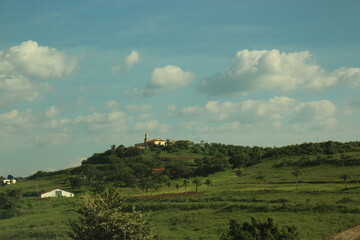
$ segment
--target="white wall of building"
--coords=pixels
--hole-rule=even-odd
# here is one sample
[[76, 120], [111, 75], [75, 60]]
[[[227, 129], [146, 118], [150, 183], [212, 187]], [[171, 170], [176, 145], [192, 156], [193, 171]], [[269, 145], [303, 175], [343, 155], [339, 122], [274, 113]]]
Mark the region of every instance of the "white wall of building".
[[52, 190], [48, 192], [43, 193], [39, 196], [41, 196], [41, 198], [54, 197], [74, 197], [74, 194], [60, 189], [55, 189], [53, 190]]

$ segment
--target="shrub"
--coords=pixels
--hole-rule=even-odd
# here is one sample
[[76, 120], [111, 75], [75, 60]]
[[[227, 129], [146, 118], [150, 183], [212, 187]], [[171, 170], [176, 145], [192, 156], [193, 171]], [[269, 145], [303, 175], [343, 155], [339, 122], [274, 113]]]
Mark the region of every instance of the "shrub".
[[252, 217], [251, 222], [252, 223], [246, 222], [242, 224], [237, 223], [236, 220], [231, 220], [229, 225], [229, 229], [228, 233], [221, 235], [220, 239], [223, 240], [295, 240], [299, 239], [299, 234], [294, 226], [286, 226], [280, 227], [274, 223], [273, 219], [269, 218], [265, 221], [260, 221], [253, 218]]

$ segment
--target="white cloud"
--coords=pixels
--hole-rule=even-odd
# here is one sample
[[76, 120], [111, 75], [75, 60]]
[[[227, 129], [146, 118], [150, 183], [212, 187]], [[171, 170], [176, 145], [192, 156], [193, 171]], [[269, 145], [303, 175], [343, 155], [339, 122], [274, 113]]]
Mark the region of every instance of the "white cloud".
[[129, 118], [126, 114], [122, 112], [116, 111], [117, 112], [103, 113], [98, 113], [96, 112], [86, 116], [79, 116], [72, 120], [71, 123], [76, 125], [81, 124], [85, 124], [90, 131], [107, 131], [118, 132], [125, 131], [127, 127], [126, 128], [126, 123]]
[[139, 53], [135, 50], [133, 50], [130, 54], [123, 59], [123, 63], [121, 65], [113, 66], [112, 69], [113, 72], [117, 72], [119, 71], [125, 73], [131, 71], [135, 64], [139, 63], [141, 61], [141, 57]]
[[358, 112], [360, 112], [360, 98], [356, 98], [358, 99], [353, 99], [349, 101], [345, 104], [345, 112], [347, 115], [352, 114]]
[[312, 101], [304, 103], [301, 103], [294, 109], [296, 114], [293, 118], [293, 120], [297, 122], [301, 122], [315, 120], [320, 120], [327, 119], [335, 115], [336, 110], [336, 106], [331, 102], [327, 100], [322, 100], [318, 101]]
[[71, 167], [69, 168], [81, 166], [82, 161], [86, 160], [88, 158], [84, 157], [77, 157], [73, 159], [64, 167], [68, 168]]
[[167, 132], [169, 129], [169, 125], [167, 124], [163, 124], [156, 120], [148, 120], [150, 121], [142, 122], [138, 122], [134, 125], [134, 129], [136, 130], [147, 131], [152, 131], [152, 132], [156, 131], [163, 132]]
[[14, 71], [18, 72], [35, 77], [44, 79], [53, 78], [62, 78], [72, 73], [75, 69], [77, 65], [77, 58], [68, 56], [66, 54], [54, 48], [50, 48], [45, 46], [39, 46], [37, 42], [29, 40], [29, 41], [24, 42], [17, 46], [11, 47], [9, 51], [5, 56], [5, 60], [13, 66]]
[[56, 145], [65, 143], [70, 141], [71, 140], [70, 136], [66, 133], [50, 133], [52, 134], [48, 134], [39, 136], [35, 136], [34, 139], [35, 142], [42, 145]]
[[131, 90], [127, 91], [125, 91], [125, 95], [133, 97], [140, 97], [144, 95], [144, 90], [143, 90], [136, 88], [132, 88]]
[[57, 107], [53, 106], [51, 107], [44, 112], [44, 113], [46, 117], [52, 118], [59, 114], [59, 111]]
[[183, 107], [180, 111], [180, 115], [188, 117], [192, 119], [196, 119], [196, 121], [189, 121], [182, 125], [185, 129], [199, 132], [204, 131], [212, 131], [229, 130], [232, 126], [234, 130], [254, 128], [258, 131], [262, 129], [279, 131], [290, 128], [298, 132], [323, 129], [332, 129], [337, 125], [336, 112], [337, 108], [333, 103], [327, 100], [304, 102], [299, 102], [291, 98], [282, 96], [272, 98], [268, 100], [250, 100], [239, 102], [226, 102], [210, 101], [202, 106], [191, 106]]
[[223, 72], [204, 78], [198, 86], [198, 90], [213, 95], [223, 95], [241, 93], [245, 93], [259, 89], [287, 91], [296, 89], [300, 87], [308, 89], [319, 90], [338, 84], [345, 84], [351, 86], [360, 86], [360, 68], [349, 68], [343, 67], [333, 72], [327, 72], [315, 63], [310, 52], [306, 51], [302, 52], [283, 53], [275, 49], [270, 51], [262, 50], [252, 50], [254, 51], [244, 50], [237, 52], [235, 57], [229, 68]]
[[18, 134], [19, 133], [23, 133], [28, 131], [32, 129], [35, 123], [35, 116], [33, 115], [33, 111], [29, 109], [23, 112], [20, 112], [16, 109], [12, 110], [12, 111], [0, 114], [0, 133], [3, 137], [8, 136], [13, 136]]
[[190, 122], [184, 122], [182, 125], [185, 129], [196, 132], [203, 133], [207, 133], [226, 132], [230, 132], [237, 131], [241, 129], [246, 127], [246, 126], [237, 121], [230, 122], [218, 125], [209, 125], [197, 122], [192, 121]]
[[40, 99], [42, 92], [50, 89], [49, 85], [45, 83], [32, 82], [24, 76], [20, 75], [8, 75], [0, 74], [0, 106], [9, 106], [13, 105], [18, 102], [30, 101], [34, 101]]
[[178, 88], [183, 88], [189, 85], [192, 81], [195, 75], [189, 72], [184, 72], [179, 66], [169, 65], [162, 68], [155, 68], [152, 73], [149, 81], [146, 88], [145, 94], [149, 95], [153, 95], [158, 93], [162, 91], [180, 89]]
[[257, 121], [261, 119], [278, 119], [282, 118], [282, 115], [287, 114], [292, 111], [292, 109], [295, 105], [295, 99], [290, 98], [282, 96], [280, 97], [275, 97], [267, 101], [263, 101], [249, 100], [241, 102], [236, 103], [228, 101], [223, 103], [216, 101], [211, 101], [207, 102], [204, 106], [189, 106], [182, 108], [181, 113], [184, 115], [205, 115], [209, 116], [213, 119], [219, 121], [233, 119], [238, 119], [244, 122], [250, 122]]
[[106, 107], [111, 108], [113, 108], [117, 106], [119, 104], [115, 101], [114, 100], [106, 102]]
[[0, 52], [0, 106], [9, 106], [26, 101], [34, 101], [40, 99], [43, 92], [51, 89], [48, 84], [40, 81], [41, 80], [47, 80], [53, 78], [62, 78], [72, 73], [75, 69], [77, 65], [77, 59], [53, 48], [39, 46], [37, 42], [31, 41], [26, 41], [19, 45], [11, 47], [8, 52]]

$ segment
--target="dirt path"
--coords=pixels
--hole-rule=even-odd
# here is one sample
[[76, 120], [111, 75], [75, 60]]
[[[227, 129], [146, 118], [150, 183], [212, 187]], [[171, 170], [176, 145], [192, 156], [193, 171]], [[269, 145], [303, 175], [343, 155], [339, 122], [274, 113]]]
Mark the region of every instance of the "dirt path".
[[360, 239], [360, 225], [357, 226], [349, 229], [348, 229], [335, 235], [330, 239], [332, 240], [355, 240]]

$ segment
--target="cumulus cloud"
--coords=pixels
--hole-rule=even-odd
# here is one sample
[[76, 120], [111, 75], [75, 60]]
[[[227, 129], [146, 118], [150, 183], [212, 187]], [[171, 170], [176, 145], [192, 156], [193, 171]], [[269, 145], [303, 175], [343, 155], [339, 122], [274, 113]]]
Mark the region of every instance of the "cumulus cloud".
[[37, 42], [29, 40], [20, 44], [20, 45], [11, 47], [9, 51], [1, 56], [3, 56], [1, 63], [9, 64], [13, 67], [9, 68], [14, 71], [35, 77], [44, 79], [53, 78], [62, 78], [69, 75], [73, 72], [77, 65], [77, 58], [68, 56], [66, 54], [54, 48], [50, 48], [45, 46], [39, 46]]
[[145, 94], [149, 95], [153, 95], [158, 93], [162, 91], [173, 90], [186, 87], [191, 83], [194, 77], [193, 73], [183, 71], [180, 67], [172, 65], [168, 65], [162, 68], [155, 68], [152, 73], [146, 87]]
[[261, 119], [278, 119], [282, 118], [282, 115], [287, 114], [292, 111], [295, 105], [296, 100], [288, 97], [281, 96], [279, 97], [275, 97], [266, 101], [249, 100], [241, 102], [236, 103], [228, 101], [221, 103], [218, 101], [211, 101], [207, 102], [204, 106], [191, 106], [183, 107], [181, 111], [182, 115], [204, 115], [209, 116], [213, 119], [219, 121], [233, 119], [240, 119], [244, 122], [250, 122], [257, 121]]
[[144, 95], [144, 90], [142, 90], [138, 88], [132, 88], [131, 90], [125, 91], [125, 95], [133, 97], [140, 97]]
[[130, 71], [131, 71], [135, 64], [139, 63], [141, 61], [141, 57], [139, 53], [135, 50], [133, 50], [130, 54], [123, 59], [123, 63], [120, 65], [113, 66], [112, 69], [113, 72], [119, 72], [126, 73]]
[[165, 132], [169, 130], [169, 125], [167, 124], [160, 123], [159, 121], [155, 120], [148, 120], [150, 121], [140, 122], [135, 123], [134, 128], [135, 130], [148, 131], [154, 131]]
[[275, 49], [270, 51], [262, 50], [243, 50], [236, 53], [236, 55], [228, 69], [212, 76], [204, 77], [198, 87], [199, 91], [212, 95], [224, 95], [240, 93], [245, 93], [259, 89], [287, 91], [296, 89], [300, 87], [308, 89], [319, 90], [338, 84], [345, 84], [351, 86], [360, 86], [360, 68], [350, 68], [342, 67], [333, 72], [328, 72], [316, 64], [309, 51], [285, 53]]
[[68, 162], [68, 164], [64, 167], [68, 168], [71, 168], [81, 166], [82, 162], [88, 158], [85, 157], [77, 157], [75, 158]]
[[30, 101], [34, 101], [41, 98], [42, 92], [51, 89], [49, 85], [41, 81], [56, 78], [62, 78], [71, 74], [75, 69], [77, 65], [77, 58], [66, 55], [66, 54], [54, 48], [39, 46], [37, 42], [33, 41], [26, 41], [17, 46], [13, 46], [6, 52], [0, 52], [0, 105], [5, 106], [10, 106], [19, 102]]
[[2, 113], [0, 115], [0, 133], [3, 137], [16, 135], [18, 133], [23, 133], [32, 129], [35, 123], [35, 117], [32, 110], [30, 109], [27, 110], [23, 112], [18, 111], [17, 109], [11, 110], [13, 111]]
[[35, 136], [33, 140], [37, 143], [41, 145], [56, 145], [65, 143], [70, 141], [71, 140], [70, 136], [66, 133], [50, 133], [52, 134], [48, 134], [37, 136]]
[[300, 103], [299, 105], [295, 107], [295, 115], [292, 119], [296, 122], [301, 122], [313, 120], [321, 120], [330, 118], [335, 115], [336, 110], [336, 106], [331, 102], [327, 100], [322, 100], [318, 101], [312, 101], [304, 103]]
[[193, 121], [189, 121], [191, 122], [185, 122], [181, 125], [186, 129], [191, 131], [200, 132], [210, 133], [225, 132], [231, 132], [240, 130], [246, 127], [246, 126], [237, 121], [235, 121], [218, 125], [208, 125], [201, 123]]
[[352, 114], [356, 112], [360, 112], [360, 98], [356, 98], [358, 99], [353, 99], [349, 101], [345, 104], [345, 113], [348, 114]]
[[106, 107], [111, 108], [113, 108], [117, 106], [119, 104], [114, 100], [106, 102]]
[[44, 112], [44, 115], [49, 118], [52, 118], [59, 114], [60, 111], [59, 111], [57, 107], [53, 106], [52, 106]]
[[[181, 116], [187, 116], [191, 118], [200, 119], [201, 124], [190, 121], [183, 125], [186, 129], [212, 129], [212, 131], [223, 129], [230, 129], [232, 125], [234, 130], [250, 127], [261, 126], [275, 130], [278, 130], [286, 126], [292, 125], [294, 129], [298, 129], [303, 128], [308, 130], [313, 128], [319, 129], [322, 127], [328, 129], [335, 126], [337, 121], [335, 117], [337, 108], [333, 103], [327, 100], [304, 102], [299, 102], [292, 98], [282, 96], [272, 98], [268, 100], [250, 100], [239, 102], [232, 102], [228, 101], [222, 103], [218, 101], [210, 101], [202, 106], [187, 106], [182, 108], [180, 112]], [[221, 125], [217, 124], [221, 121]], [[204, 124], [205, 122], [210, 125]]]
[[114, 111], [116, 112], [104, 113], [98, 113], [96, 112], [89, 115], [83, 116], [79, 116], [74, 119], [69, 123], [77, 125], [80, 124], [85, 124], [91, 132], [92, 131], [104, 131], [109, 130], [117, 132], [126, 130], [126, 122], [129, 118], [127, 116], [124, 112]]
[[49, 85], [45, 83], [32, 82], [24, 76], [20, 75], [8, 75], [0, 74], [0, 106], [9, 106], [13, 105], [18, 102], [30, 101], [29, 102], [37, 100], [41, 98], [41, 93], [51, 89]]

